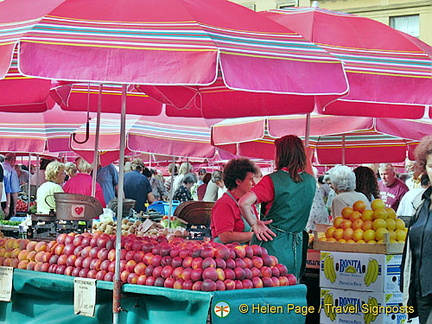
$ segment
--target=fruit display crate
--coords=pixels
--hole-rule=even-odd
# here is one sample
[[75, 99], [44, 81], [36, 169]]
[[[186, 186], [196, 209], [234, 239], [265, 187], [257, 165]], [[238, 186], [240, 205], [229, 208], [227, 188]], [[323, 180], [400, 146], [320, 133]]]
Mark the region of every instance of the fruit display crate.
[[[290, 286], [208, 292], [184, 290], [129, 284], [123, 284], [122, 289], [121, 306], [123, 310], [119, 314], [119, 322], [123, 324], [136, 323], [171, 323], [175, 321], [179, 323], [221, 323], [225, 324], [246, 322], [255, 323], [304, 323], [307, 309], [306, 292], [306, 286], [302, 284]], [[64, 324], [107, 323], [112, 323], [112, 309], [113, 283], [106, 281], [96, 281], [96, 301], [94, 318], [74, 314], [74, 277], [49, 273], [17, 269], [13, 269], [13, 279], [12, 298], [11, 302], [0, 302], [0, 323], [60, 323]]]
[[327, 251], [353, 252], [363, 253], [382, 254], [403, 254], [404, 243], [390, 243], [388, 237], [389, 236], [385, 236], [387, 239], [385, 243], [349, 243], [333, 242], [319, 241], [318, 238], [325, 234], [319, 232], [318, 235], [315, 235], [315, 239], [313, 245], [314, 250]]

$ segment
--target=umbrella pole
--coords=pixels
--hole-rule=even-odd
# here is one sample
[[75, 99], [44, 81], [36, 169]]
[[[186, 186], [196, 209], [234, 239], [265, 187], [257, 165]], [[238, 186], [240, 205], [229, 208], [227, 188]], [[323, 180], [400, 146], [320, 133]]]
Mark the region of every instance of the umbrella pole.
[[121, 310], [121, 306], [120, 302], [121, 296], [120, 264], [121, 250], [121, 229], [123, 210], [123, 203], [124, 171], [124, 161], [125, 139], [125, 130], [126, 108], [126, 85], [122, 85], [121, 117], [120, 146], [119, 168], [118, 195], [117, 218], [116, 239], [116, 243], [115, 247], [116, 251], [115, 267], [113, 297], [113, 324], [119, 324], [119, 313]]
[[305, 139], [305, 147], [308, 148], [309, 146], [310, 129], [310, 114], [309, 112], [306, 116], [306, 122]]
[[[173, 156], [173, 166], [171, 174], [171, 183], [170, 190], [169, 207], [169, 211], [168, 216], [171, 216], [172, 212], [172, 201], [174, 193], [173, 190], [174, 175], [175, 165], [175, 156]], [[168, 228], [170, 228], [170, 221], [171, 217], [168, 217]]]
[[345, 139], [346, 141], [345, 135], [343, 135], [342, 138], [342, 165], [343, 165], [347, 164], [345, 162], [346, 146], [345, 148], [346, 144]]
[[99, 146], [100, 128], [101, 109], [102, 105], [102, 84], [99, 85], [98, 100], [97, 120], [96, 124], [95, 145], [93, 163], [92, 184], [92, 191], [91, 193], [92, 197], [96, 197], [96, 182], [98, 169], [99, 161], [99, 157], [98, 148]]

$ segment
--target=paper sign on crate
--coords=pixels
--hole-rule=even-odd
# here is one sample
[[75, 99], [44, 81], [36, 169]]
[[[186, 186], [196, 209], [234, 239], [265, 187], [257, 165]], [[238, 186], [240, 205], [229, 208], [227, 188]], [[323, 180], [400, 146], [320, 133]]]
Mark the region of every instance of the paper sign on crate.
[[402, 304], [403, 297], [402, 293], [368, 292], [350, 290], [330, 289], [321, 288], [321, 300], [320, 323], [325, 324], [329, 323], [334, 324], [402, 324], [407, 322], [409, 312], [413, 312], [413, 308], [404, 306]]
[[388, 292], [399, 292], [401, 255], [369, 254], [326, 251], [321, 251], [320, 272], [320, 287], [352, 290]]

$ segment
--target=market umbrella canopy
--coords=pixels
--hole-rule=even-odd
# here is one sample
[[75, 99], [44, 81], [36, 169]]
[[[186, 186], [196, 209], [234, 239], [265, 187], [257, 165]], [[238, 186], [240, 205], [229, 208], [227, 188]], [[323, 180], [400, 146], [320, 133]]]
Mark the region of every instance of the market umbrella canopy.
[[69, 143], [70, 134], [86, 120], [86, 114], [82, 112], [67, 112], [63, 110], [58, 106], [54, 106], [53, 108], [44, 112], [28, 114], [8, 113], [1, 113], [0, 126], [0, 151], [11, 152], [34, 153], [43, 154], [47, 152], [70, 152]]
[[[394, 162], [401, 162], [405, 160], [408, 151], [411, 152], [409, 156], [412, 160], [412, 151], [421, 139], [432, 132], [432, 125], [429, 120], [413, 120], [359, 117], [355, 118], [342, 116], [317, 115], [313, 113], [310, 117], [309, 140], [309, 147], [315, 149], [319, 164], [334, 164], [343, 163], [348, 164]], [[234, 154], [267, 159], [274, 157], [274, 140], [288, 134], [294, 134], [303, 138], [307, 137], [306, 133], [307, 125], [307, 116], [291, 115], [285, 116], [262, 118], [242, 118], [225, 120], [212, 126], [212, 144]]]
[[[221, 120], [212, 121], [201, 118], [168, 117], [163, 115], [148, 117], [129, 115], [126, 118], [126, 154], [131, 154], [131, 152], [138, 152], [163, 155], [192, 158], [204, 158], [211, 159], [215, 157], [218, 149], [210, 144], [210, 124]], [[100, 159], [103, 166], [117, 160], [119, 155], [119, 148], [120, 120], [119, 115], [113, 114], [102, 114], [101, 118], [99, 144]], [[80, 144], [71, 140], [71, 149], [92, 163], [93, 159], [96, 126], [93, 119], [90, 124], [90, 135], [89, 140], [85, 143]], [[83, 125], [75, 131], [78, 142], [85, 136], [87, 126]], [[231, 153], [226, 154], [233, 158]]]
[[[348, 95], [324, 107], [318, 107], [320, 112], [332, 115], [342, 115], [399, 118], [422, 118], [427, 105], [432, 105], [432, 48], [419, 40], [372, 19], [318, 8], [295, 8], [280, 10], [271, 10], [260, 14], [293, 30], [321, 47], [343, 61], [348, 77], [350, 91]], [[321, 82], [328, 82], [328, 78], [323, 78]]]
[[[97, 112], [98, 108], [99, 90], [100, 85], [92, 83], [70, 83], [66, 84], [60, 84], [51, 90], [51, 96], [60, 106], [63, 110], [77, 111], [88, 110], [86, 111]], [[136, 90], [132, 87], [126, 91], [126, 112], [130, 114], [155, 116], [160, 114], [162, 110], [162, 104], [143, 93]], [[102, 94], [101, 111], [108, 113], [120, 113], [121, 103], [121, 85], [115, 84], [103, 84], [100, 95]]]
[[[212, 117], [211, 112], [216, 109], [218, 115], [261, 115], [311, 111], [315, 104], [322, 106], [346, 93], [348, 89], [345, 72], [340, 61], [322, 49], [282, 26], [244, 7], [225, 0], [208, 0], [204, 2], [189, 0], [142, 1], [122, 0], [65, 0], [21, 38], [19, 69], [27, 75], [60, 80], [168, 86], [155, 89], [151, 94], [179, 109], [178, 114]], [[249, 102], [245, 99], [249, 92], [260, 92], [269, 94], [270, 99], [254, 96]], [[211, 90], [209, 99], [201, 94], [200, 87], [216, 86]], [[218, 107], [208, 106], [214, 98], [216, 92], [223, 98], [215, 101]], [[234, 104], [230, 102], [233, 92], [240, 92]], [[276, 102], [275, 108], [263, 106], [272, 102]], [[251, 107], [247, 106], [254, 101], [262, 101]], [[174, 93], [169, 86], [176, 86]]]
[[44, 111], [52, 107], [53, 103], [49, 98], [50, 81], [27, 77], [19, 73], [17, 67], [17, 59], [16, 46], [19, 40], [24, 34], [30, 30], [32, 26], [38, 22], [41, 17], [63, 1], [61, 0], [42, 0], [37, 2], [30, 0], [5, 0], [0, 2], [0, 111], [10, 111], [27, 112]]

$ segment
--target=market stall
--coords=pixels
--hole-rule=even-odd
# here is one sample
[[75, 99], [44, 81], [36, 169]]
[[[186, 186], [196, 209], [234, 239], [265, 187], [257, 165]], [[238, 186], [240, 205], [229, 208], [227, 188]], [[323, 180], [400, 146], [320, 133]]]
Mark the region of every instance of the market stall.
[[[250, 321], [264, 323], [284, 322], [297, 323], [304, 321], [304, 317], [299, 310], [287, 310], [288, 305], [299, 307], [307, 306], [304, 298], [306, 287], [303, 285], [232, 291], [202, 292], [126, 284], [122, 288], [122, 306], [124, 310], [120, 314], [120, 323], [171, 323], [175, 321], [182, 323], [206, 323], [209, 315], [212, 323], [229, 323]], [[112, 319], [112, 282], [97, 281], [97, 295], [94, 318], [74, 314], [73, 287], [74, 278], [69, 276], [14, 269], [12, 302], [0, 302], [0, 321], [8, 323], [69, 323], [110, 323]], [[215, 305], [221, 301], [228, 303], [231, 311], [224, 317], [219, 318], [213, 311]], [[265, 307], [260, 309], [252, 310], [242, 313], [240, 305], [246, 305], [252, 309], [253, 305]], [[282, 306], [282, 312], [273, 313], [267, 306]]]

